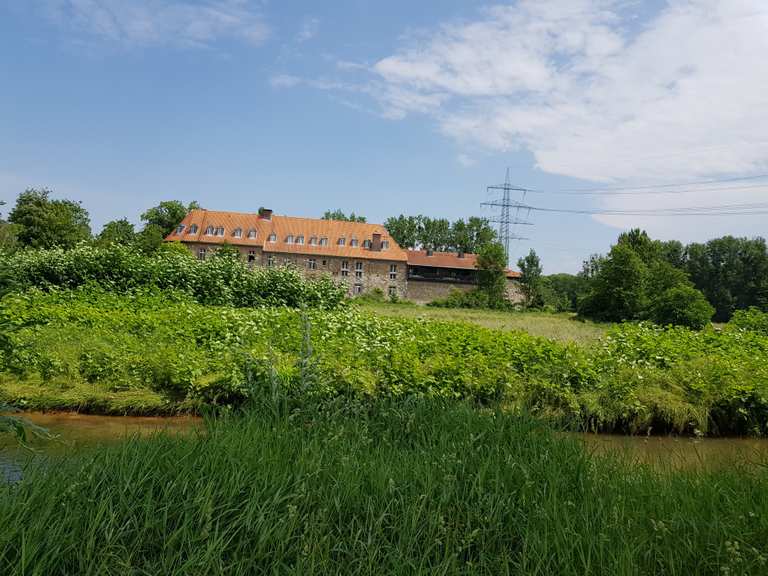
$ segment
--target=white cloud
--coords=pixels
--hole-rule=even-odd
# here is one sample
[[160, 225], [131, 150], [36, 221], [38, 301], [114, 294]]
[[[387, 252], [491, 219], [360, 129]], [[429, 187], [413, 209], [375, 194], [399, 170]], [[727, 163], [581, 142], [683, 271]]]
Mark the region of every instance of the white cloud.
[[206, 47], [219, 40], [233, 38], [255, 45], [263, 43], [270, 33], [258, 8], [258, 4], [249, 0], [210, 0], [203, 2], [181, 0], [45, 0], [50, 15], [63, 26], [79, 33], [132, 46], [172, 45]]
[[270, 78], [270, 85], [274, 88], [291, 88], [296, 86], [304, 82], [303, 79], [297, 76], [286, 74], [278, 74]]
[[304, 43], [314, 38], [319, 33], [320, 21], [318, 18], [310, 17], [305, 19], [299, 32], [296, 37], [296, 41], [299, 43]]
[[476, 161], [470, 155], [463, 153], [457, 155], [456, 159], [459, 163], [461, 165], [465, 167], [470, 167], [475, 165]]
[[[372, 66], [375, 91], [386, 116], [399, 119], [415, 112], [433, 117], [443, 133], [466, 145], [501, 151], [525, 148], [532, 152], [540, 170], [589, 180], [611, 182], [649, 182], [768, 171], [768, 58], [768, 4], [763, 0], [669, 0], [667, 6], [644, 23], [633, 19], [632, 5], [618, 0], [521, 0], [513, 5], [488, 7], [477, 20], [447, 23]], [[612, 201], [609, 206], [660, 205], [692, 205], [691, 195], [671, 198], [659, 196], [631, 200], [622, 198]], [[737, 202], [757, 193], [735, 192], [724, 202], [722, 193], [694, 197], [694, 204]], [[622, 225], [625, 221], [610, 217], [609, 222]]]

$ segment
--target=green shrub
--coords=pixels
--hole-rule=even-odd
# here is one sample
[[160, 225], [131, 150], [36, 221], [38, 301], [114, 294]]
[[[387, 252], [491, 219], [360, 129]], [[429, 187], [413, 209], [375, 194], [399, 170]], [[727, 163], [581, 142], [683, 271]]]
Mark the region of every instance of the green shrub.
[[737, 310], [727, 325], [734, 327], [759, 333], [768, 337], [768, 312], [763, 312], [756, 308], [752, 307], [747, 310]]
[[665, 291], [651, 304], [650, 317], [655, 323], [662, 325], [675, 325], [684, 326], [695, 329], [701, 329], [708, 325], [715, 311], [701, 292], [692, 287], [684, 285], [680, 285], [669, 288]]

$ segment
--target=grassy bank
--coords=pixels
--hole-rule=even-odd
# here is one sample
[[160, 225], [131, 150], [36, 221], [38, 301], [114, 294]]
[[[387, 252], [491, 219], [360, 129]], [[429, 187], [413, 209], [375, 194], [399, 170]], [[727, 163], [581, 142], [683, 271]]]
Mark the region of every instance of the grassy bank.
[[535, 421], [500, 411], [479, 411], [463, 404], [414, 400], [313, 408], [264, 403], [244, 415], [214, 424], [207, 435], [160, 436], [138, 439], [48, 467], [29, 469], [22, 483], [0, 490], [0, 574], [167, 574], [514, 574], [566, 575], [693, 574], [765, 574], [768, 533], [768, 480], [765, 467], [668, 474], [588, 457], [576, 442], [556, 437]]
[[611, 325], [577, 320], [574, 314], [527, 311], [516, 312], [506, 311], [440, 308], [408, 304], [365, 301], [358, 304], [362, 310], [389, 317], [416, 319], [423, 318], [434, 320], [471, 323], [486, 328], [506, 331], [521, 330], [533, 335], [565, 342], [573, 342], [585, 344], [591, 344], [607, 333]]
[[0, 399], [20, 407], [74, 409], [114, 413], [165, 413], [216, 406], [236, 406], [269, 393], [276, 385], [312, 397], [394, 398], [416, 396], [469, 400], [486, 405], [501, 405], [511, 410], [523, 409], [563, 427], [579, 430], [757, 435], [768, 434], [768, 335], [735, 327], [700, 332], [627, 324], [610, 328], [605, 337], [589, 345], [538, 338], [522, 331], [491, 330], [465, 323], [420, 319], [393, 318], [352, 310], [243, 309], [202, 305], [179, 293], [153, 292], [125, 296], [90, 290], [45, 293], [32, 291], [3, 298], [0, 321], [16, 328], [8, 338], [0, 366]]

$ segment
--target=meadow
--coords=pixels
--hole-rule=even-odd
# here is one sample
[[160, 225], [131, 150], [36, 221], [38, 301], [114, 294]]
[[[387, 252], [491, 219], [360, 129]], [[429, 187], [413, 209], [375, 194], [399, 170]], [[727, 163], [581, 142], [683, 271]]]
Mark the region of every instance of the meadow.
[[9, 575], [210, 574], [440, 574], [613, 575], [766, 574], [768, 528], [768, 468], [733, 466], [668, 474], [643, 466], [627, 466], [614, 459], [589, 457], [576, 441], [554, 435], [548, 427], [526, 416], [499, 409], [480, 410], [463, 402], [413, 398], [360, 403], [348, 397], [315, 403], [281, 393], [252, 403], [240, 414], [209, 421], [207, 433], [136, 438], [48, 465], [28, 465], [23, 481], [0, 490], [0, 573]]
[[0, 401], [28, 409], [66, 409], [115, 414], [163, 414], [237, 408], [279, 386], [312, 398], [349, 397], [363, 399], [425, 397], [471, 401], [482, 406], [500, 405], [511, 411], [526, 411], [563, 429], [634, 433], [678, 433], [704, 435], [765, 435], [768, 431], [768, 337], [760, 331], [736, 325], [702, 331], [637, 324], [615, 325], [592, 344], [556, 341], [515, 330], [488, 329], [463, 322], [387, 317], [344, 307], [331, 310], [264, 307], [255, 309], [204, 305], [185, 292], [142, 290], [124, 296], [90, 286], [74, 290], [32, 290], [3, 297], [0, 322], [11, 327], [0, 365]]

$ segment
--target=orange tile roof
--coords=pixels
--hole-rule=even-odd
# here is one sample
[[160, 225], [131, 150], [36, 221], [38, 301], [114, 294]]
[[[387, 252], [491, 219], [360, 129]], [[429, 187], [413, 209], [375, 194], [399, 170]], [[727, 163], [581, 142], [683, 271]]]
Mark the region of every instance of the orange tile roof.
[[[175, 230], [165, 238], [169, 241], [220, 244], [228, 243], [234, 246], [248, 246], [261, 247], [267, 253], [287, 253], [407, 262], [407, 256], [382, 225], [374, 224], [293, 217], [274, 215], [269, 219], [262, 217], [258, 214], [203, 210], [193, 210], [183, 220], [184, 229], [180, 234]], [[381, 234], [381, 239], [389, 243], [389, 247], [377, 252], [363, 247], [364, 241], [372, 239], [374, 233]], [[206, 235], [206, 228], [224, 227], [224, 234], [220, 236]], [[289, 236], [304, 236], [304, 244], [288, 244], [285, 239]], [[252, 229], [256, 231], [256, 238], [248, 239], [248, 232]], [[328, 243], [324, 247], [319, 244], [321, 238], [328, 238]], [[338, 246], [338, 239], [343, 237], [346, 241], [345, 246]], [[233, 235], [238, 227], [242, 232], [240, 239]], [[350, 246], [350, 241], [354, 238], [359, 242], [357, 247]], [[318, 245], [309, 245], [312, 237], [317, 238]], [[190, 233], [191, 225], [197, 225], [197, 232]], [[271, 234], [276, 236], [275, 242], [268, 241]]]
[[[477, 254], [465, 253], [461, 258], [457, 252], [432, 252], [430, 256], [426, 250], [407, 250], [408, 266], [418, 266], [453, 269], [463, 269], [474, 270], [477, 266]], [[518, 278], [522, 275], [518, 272], [507, 269], [506, 274], [508, 278]]]

